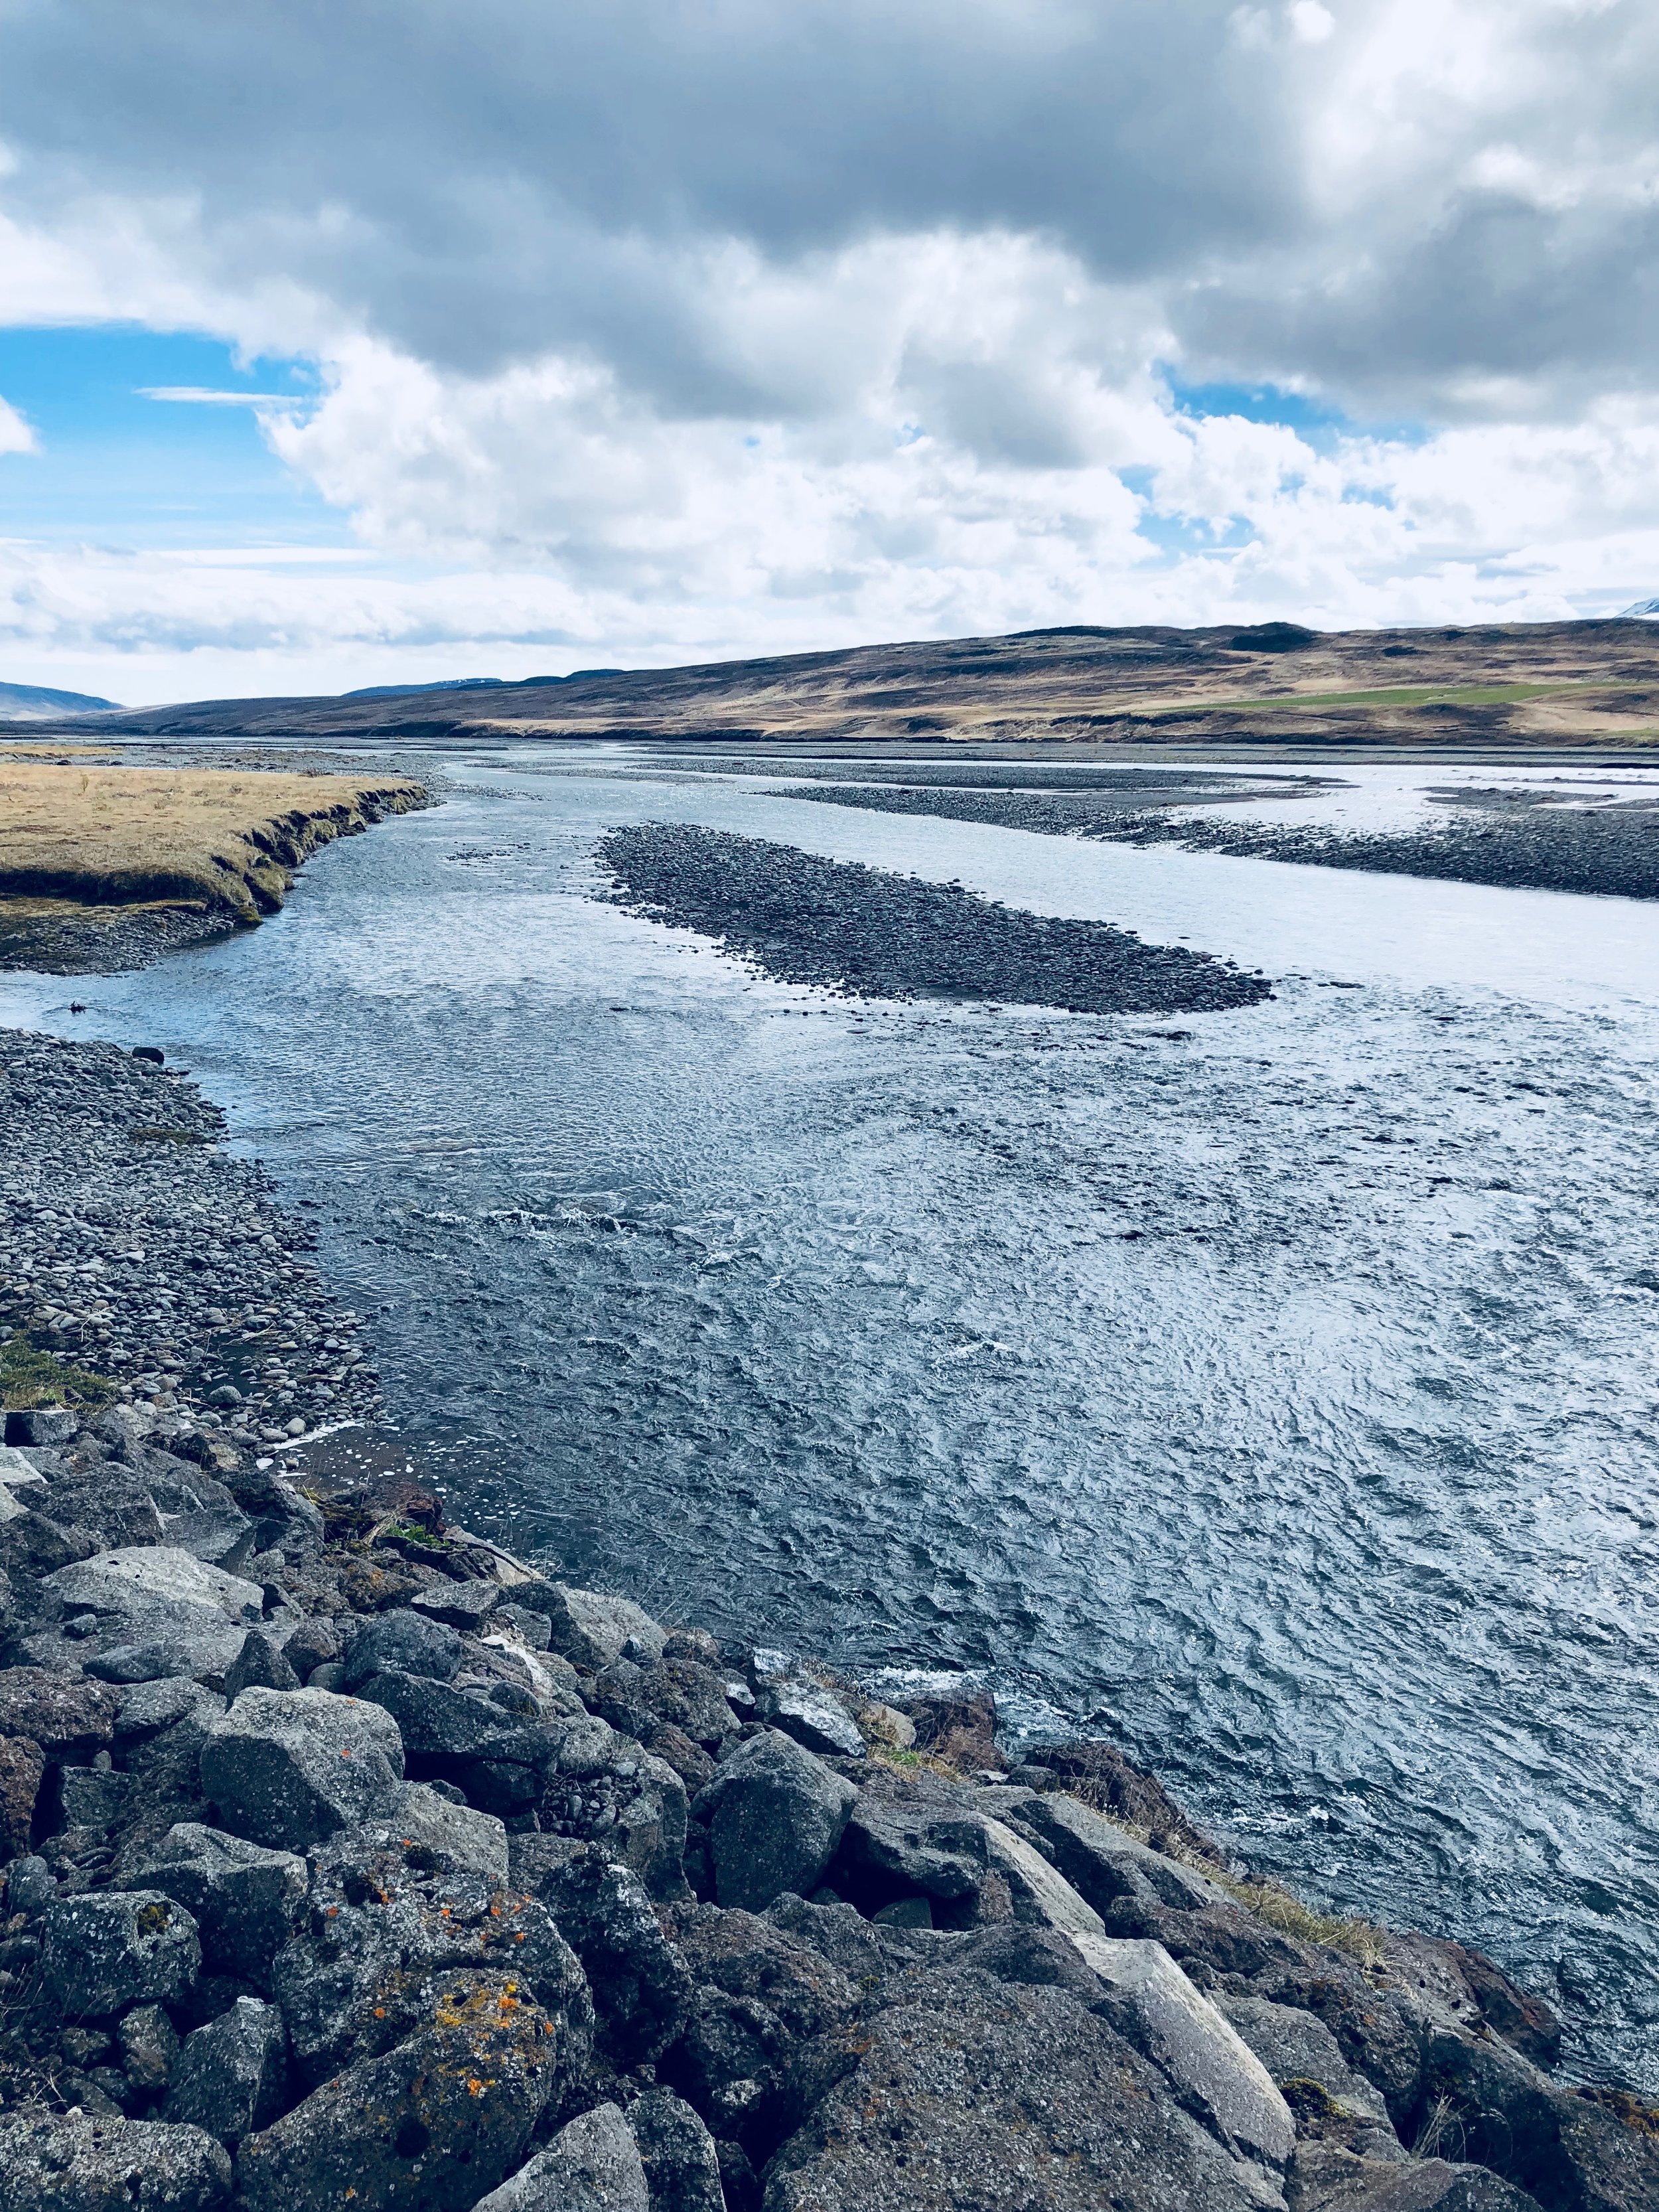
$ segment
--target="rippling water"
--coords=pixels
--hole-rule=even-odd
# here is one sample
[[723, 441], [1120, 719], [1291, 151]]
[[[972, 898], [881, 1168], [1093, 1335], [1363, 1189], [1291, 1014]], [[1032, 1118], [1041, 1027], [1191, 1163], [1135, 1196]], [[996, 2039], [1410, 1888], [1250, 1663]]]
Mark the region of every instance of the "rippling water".
[[[1582, 2063], [1659, 2087], [1659, 1753], [1653, 1698], [1659, 1648], [1655, 1080], [1659, 1031], [1659, 908], [1068, 842], [921, 818], [842, 813], [714, 780], [558, 774], [529, 754], [462, 766], [453, 801], [320, 855], [283, 915], [251, 935], [111, 981], [0, 979], [0, 1018], [161, 1044], [191, 1067], [295, 1199], [316, 1204], [325, 1262], [367, 1316], [396, 1413], [413, 1434], [464, 1446], [462, 1487], [525, 1548], [668, 1611], [867, 1668], [896, 1663], [981, 1670], [1031, 1726], [1062, 1715], [1111, 1732], [1259, 1862], [1334, 1904], [1474, 1940], [1562, 2005]], [[705, 945], [590, 900], [593, 835], [641, 819], [692, 819], [939, 877], [1047, 912], [1090, 915], [1268, 969], [1279, 996], [1242, 1012], [1121, 1020], [836, 1002], [754, 980]]]

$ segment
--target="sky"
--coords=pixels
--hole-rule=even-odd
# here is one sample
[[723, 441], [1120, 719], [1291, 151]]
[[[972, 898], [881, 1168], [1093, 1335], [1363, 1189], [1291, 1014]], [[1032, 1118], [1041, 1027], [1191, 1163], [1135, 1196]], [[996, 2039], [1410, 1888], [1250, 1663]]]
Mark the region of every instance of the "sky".
[[1659, 591], [1659, 9], [1641, 0], [0, 0], [0, 678], [141, 702], [681, 662], [1069, 623], [1298, 622], [1329, 628], [1601, 616]]

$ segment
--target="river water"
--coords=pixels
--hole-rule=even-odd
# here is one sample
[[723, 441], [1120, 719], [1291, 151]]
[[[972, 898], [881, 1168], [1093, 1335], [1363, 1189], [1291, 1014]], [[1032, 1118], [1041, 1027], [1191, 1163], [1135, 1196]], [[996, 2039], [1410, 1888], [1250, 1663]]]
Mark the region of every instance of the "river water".
[[[449, 801], [320, 854], [283, 914], [256, 931], [118, 979], [0, 978], [0, 1021], [159, 1044], [190, 1068], [319, 1230], [322, 1262], [361, 1312], [405, 1436], [442, 1454], [459, 1510], [575, 1577], [625, 1589], [658, 1611], [873, 1669], [970, 1670], [992, 1682], [1017, 1725], [1109, 1733], [1249, 1856], [1320, 1900], [1478, 1942], [1563, 2009], [1578, 2066], [1659, 2088], [1659, 1644], [1657, 906], [1330, 872], [802, 804], [742, 780], [654, 774], [641, 756], [523, 750], [448, 763]], [[1267, 969], [1277, 996], [1224, 1014], [1111, 1019], [915, 1004], [860, 1006], [757, 980], [700, 941], [596, 902], [592, 840], [612, 823], [691, 820], [946, 880], [1045, 913], [1093, 916]], [[1365, 806], [1410, 805], [1429, 771], [1364, 770]]]

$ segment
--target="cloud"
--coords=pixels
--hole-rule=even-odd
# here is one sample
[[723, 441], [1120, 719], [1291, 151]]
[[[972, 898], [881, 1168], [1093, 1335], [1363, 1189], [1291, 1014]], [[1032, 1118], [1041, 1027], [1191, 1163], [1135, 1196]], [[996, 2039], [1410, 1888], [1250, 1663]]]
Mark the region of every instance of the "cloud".
[[19, 412], [3, 399], [0, 399], [0, 455], [31, 453], [38, 449], [38, 441], [33, 427]]
[[[1570, 611], [1652, 589], [1659, 245], [1659, 20], [1631, 0], [569, 0], [555, 10], [523, 0], [294, 0], [228, 12], [211, 0], [96, 0], [76, 13], [0, 0], [9, 63], [0, 89], [0, 320], [139, 320], [310, 360], [318, 384], [308, 399], [156, 385], [153, 398], [252, 408], [287, 466], [350, 516], [378, 579], [195, 569], [43, 567], [9, 617], [74, 650], [184, 651], [192, 622], [216, 652], [438, 650], [448, 639], [501, 640], [582, 658], [659, 658], [1060, 619], [1206, 619], [1220, 608], [1343, 622]], [[1247, 420], [1246, 388], [1317, 397], [1325, 432]], [[1173, 394], [1202, 384], [1237, 390], [1194, 420]]]
[[240, 392], [234, 390], [218, 390], [191, 386], [139, 387], [139, 396], [160, 402], [211, 406], [291, 407], [301, 404], [292, 395]]

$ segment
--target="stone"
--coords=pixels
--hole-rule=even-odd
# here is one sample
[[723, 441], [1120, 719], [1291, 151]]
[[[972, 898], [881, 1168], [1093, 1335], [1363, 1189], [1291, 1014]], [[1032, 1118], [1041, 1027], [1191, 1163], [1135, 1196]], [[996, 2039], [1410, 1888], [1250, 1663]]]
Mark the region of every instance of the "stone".
[[1030, 1843], [1000, 1821], [988, 1820], [984, 1822], [988, 1863], [1002, 1874], [1010, 1887], [1014, 1917], [1027, 1923], [1050, 1927], [1063, 1934], [1103, 1936], [1105, 1931], [1099, 1916]]
[[1157, 2070], [1064, 1988], [1003, 1984], [979, 1973], [921, 1975], [901, 2002], [879, 2012], [860, 2033], [858, 2061], [771, 2163], [765, 2212], [963, 2212], [963, 2208], [1040, 2207], [1047, 2212], [1257, 2212], [1279, 2199], [1255, 2165], [1233, 2158], [1180, 2109]]
[[1423, 2094], [1430, 2109], [1443, 2099], [1465, 2154], [1547, 2205], [1594, 2208], [1594, 2212], [1633, 2212], [1659, 2203], [1659, 2112], [1619, 2092], [1565, 2091], [1504, 2042], [1445, 2032], [1431, 2037], [1425, 2054]]
[[389, 1670], [446, 1683], [453, 1680], [464, 1656], [462, 1641], [455, 1630], [408, 1607], [383, 1614], [360, 1628], [352, 1638], [344, 1661], [348, 1687], [355, 1688], [379, 1671]]
[[286, 1638], [282, 1649], [299, 1679], [304, 1680], [316, 1667], [339, 1660], [343, 1650], [342, 1640], [331, 1620], [320, 1616], [304, 1619]]
[[836, 1889], [867, 1913], [916, 1894], [931, 1899], [934, 1925], [969, 1925], [975, 1914], [977, 1893], [988, 1869], [988, 1832], [985, 1820], [954, 1800], [934, 1802], [921, 1795], [900, 1791], [883, 1797], [866, 1787], [853, 1809], [830, 1876]]
[[618, 2106], [607, 2102], [592, 2109], [562, 2128], [547, 2148], [477, 2203], [474, 2212], [656, 2212], [634, 2134]]
[[165, 1542], [234, 1576], [241, 1576], [256, 1548], [258, 1528], [254, 1521], [231, 1503], [165, 1516]]
[[32, 1739], [52, 1759], [90, 1755], [111, 1743], [121, 1701], [118, 1693], [101, 1684], [52, 1673], [41, 1668], [13, 1667], [0, 1671], [0, 1735]]
[[611, 1860], [600, 1845], [556, 1848], [561, 1839], [529, 1837], [515, 1840], [514, 1875], [540, 1899], [582, 1964], [598, 2016], [598, 2048], [619, 2069], [654, 2062], [674, 2039], [684, 2015], [690, 1984], [685, 1960], [666, 1938], [646, 1888], [632, 1871]]
[[1058, 1792], [1030, 1795], [1019, 1806], [1018, 1824], [1036, 1837], [1048, 1851], [1056, 1868], [1096, 1911], [1102, 1913], [1119, 1898], [1130, 1898], [1180, 1911], [1197, 1911], [1227, 1901], [1224, 1892], [1201, 1875], [1147, 1847], [1073, 1796]]
[[507, 1630], [531, 1650], [542, 1653], [550, 1649], [551, 1624], [547, 1615], [512, 1602], [500, 1602], [492, 1619], [492, 1627]]
[[1289, 2160], [1297, 2132], [1290, 2110], [1266, 2069], [1221, 2013], [1188, 1980], [1162, 1946], [1153, 1942], [1073, 1934], [1072, 1940], [1086, 1964], [1103, 1983], [1108, 1996], [1097, 2009], [1172, 2082], [1181, 2100], [1243, 2154], [1281, 2166]]
[[193, 1986], [201, 1967], [201, 1949], [195, 1919], [176, 1900], [156, 1890], [93, 1892], [55, 1899], [44, 1915], [42, 1966], [46, 1986], [54, 2002], [72, 2016], [106, 2017], [138, 2003], [177, 2002]]
[[0, 1737], [0, 1858], [9, 1860], [28, 1854], [32, 1838], [33, 1816], [47, 1763], [40, 1746], [25, 1737]]
[[161, 2092], [167, 2086], [179, 2047], [179, 2039], [164, 2008], [154, 2003], [135, 2008], [122, 2019], [118, 2033], [125, 2080], [133, 2090], [149, 2094]]
[[1342, 2116], [1392, 2136], [1393, 2130], [1385, 2100], [1376, 2086], [1349, 2066], [1334, 2036], [1317, 2016], [1303, 2009], [1259, 1998], [1217, 1994], [1215, 2005], [1257, 2057], [1283, 2094], [1287, 2083], [1315, 2084], [1321, 2088]]
[[510, 1711], [487, 1694], [387, 1668], [359, 1682], [360, 1696], [392, 1716], [400, 1732], [412, 1779], [451, 1781], [477, 1807], [502, 1818], [533, 1810], [541, 1796], [547, 1771], [556, 1761], [563, 1738], [547, 1724]]
[[1431, 2158], [1407, 2164], [1381, 2162], [1315, 2142], [1300, 2145], [1292, 2165], [1291, 2197], [1297, 2212], [1540, 2212], [1537, 2201], [1484, 2167]]
[[761, 1705], [769, 1723], [820, 1755], [861, 1759], [866, 1754], [863, 1735], [849, 1713], [829, 1692], [810, 1680], [789, 1680], [769, 1686]]
[[281, 2013], [273, 2006], [244, 1996], [216, 2019], [185, 2037], [174, 2063], [165, 2111], [167, 2120], [196, 2125], [228, 2145], [270, 2124], [282, 2112], [287, 2080], [287, 2037]]
[[201, 1755], [202, 1792], [218, 1809], [219, 1823], [232, 1832], [271, 1848], [301, 1850], [386, 1809], [403, 1774], [403, 1747], [396, 1723], [378, 1705], [307, 1688], [288, 1692], [252, 1687], [210, 1726]]
[[133, 1870], [134, 1881], [171, 1896], [186, 1908], [197, 1923], [206, 1970], [269, 1990], [272, 1959], [290, 1935], [305, 1903], [307, 1890], [306, 1862], [292, 1852], [266, 1848], [202, 1824], [179, 1823], [147, 1852]]
[[45, 1859], [31, 1855], [14, 1858], [6, 1870], [6, 1905], [8, 1912], [34, 1917], [43, 1912], [57, 1896], [57, 1887]]
[[155, 1606], [117, 1618], [101, 1636], [84, 1663], [88, 1673], [109, 1684], [125, 1686], [167, 1679], [188, 1677], [219, 1692], [244, 1640], [244, 1626], [216, 1611], [194, 1605]]
[[805, 1896], [817, 1885], [839, 1845], [858, 1794], [854, 1786], [780, 1731], [770, 1729], [746, 1741], [722, 1764], [696, 1801], [696, 1817], [708, 1826], [717, 1899], [720, 1903], [758, 1911], [787, 1890]]
[[127, 1811], [135, 1784], [126, 1773], [78, 1767], [60, 1769], [58, 1779], [58, 1814], [62, 1826], [67, 1829], [102, 1830], [119, 1822]]
[[229, 2197], [230, 2160], [222, 2146], [195, 2128], [71, 2112], [62, 2117], [33, 2116], [0, 2118], [0, 2202], [21, 2212], [218, 2212]]
[[75, 1412], [64, 1407], [9, 1411], [5, 1417], [5, 1440], [8, 1445], [26, 1449], [44, 1447], [59, 1449], [72, 1442], [80, 1431], [80, 1419]]
[[168, 1545], [114, 1549], [62, 1568], [44, 1577], [45, 1587], [57, 1596], [67, 1611], [88, 1610], [119, 1615], [142, 1610], [147, 1602], [181, 1605], [223, 1613], [233, 1620], [258, 1621], [264, 1602], [260, 1587], [198, 1559], [188, 1551]]
[[503, 1885], [508, 1878], [509, 1854], [507, 1835], [501, 1819], [456, 1802], [426, 1784], [405, 1783], [398, 1787], [383, 1820], [370, 1826], [417, 1847], [445, 1870], [471, 1870]]
[[188, 1717], [206, 1723], [225, 1710], [225, 1698], [208, 1690], [186, 1675], [149, 1680], [128, 1686], [118, 1692], [120, 1702], [114, 1730], [116, 1742], [123, 1745], [161, 1732]]
[[916, 1739], [916, 1725], [909, 1716], [886, 1704], [878, 1702], [863, 1707], [860, 1717], [865, 1729], [874, 1741], [900, 1750], [914, 1748]]
[[651, 2212], [726, 2212], [715, 2142], [702, 2121], [689, 2104], [668, 2089], [659, 2087], [649, 2090], [629, 2106], [626, 2117], [639, 2152], [649, 2191]]
[[465, 1869], [434, 1864], [434, 1854], [375, 1827], [349, 1831], [313, 1852], [308, 1911], [272, 1967], [272, 1989], [287, 2021], [295, 2068], [308, 2087], [347, 2065], [382, 2054], [426, 2018], [434, 1978], [460, 1969], [509, 1972], [554, 2025], [562, 2063], [585, 2061], [592, 2040], [593, 2011], [580, 1963], [541, 1901]]
[[228, 1702], [234, 1703], [240, 1692], [247, 1687], [261, 1687], [282, 1692], [298, 1689], [301, 1680], [283, 1652], [262, 1629], [249, 1629], [235, 1660], [226, 1672], [223, 1692]]
[[446, 1582], [418, 1592], [411, 1601], [409, 1611], [416, 1615], [437, 1621], [459, 1632], [477, 1633], [501, 1601], [501, 1586], [493, 1581], [472, 1580], [461, 1582]]
[[636, 1644], [653, 1662], [661, 1658], [666, 1639], [665, 1632], [639, 1607], [625, 1598], [551, 1584], [538, 1591], [538, 1605], [546, 1604], [550, 1623], [550, 1649], [594, 1673], [623, 1655], [629, 1644]]
[[468, 2212], [519, 2165], [540, 2113], [563, 2078], [557, 2029], [508, 1973], [459, 1972], [439, 1978], [424, 2008], [425, 2023], [387, 2053], [349, 2066], [266, 2129], [243, 2138], [237, 2158], [241, 2212], [334, 2212], [348, 2203], [355, 2212]]

